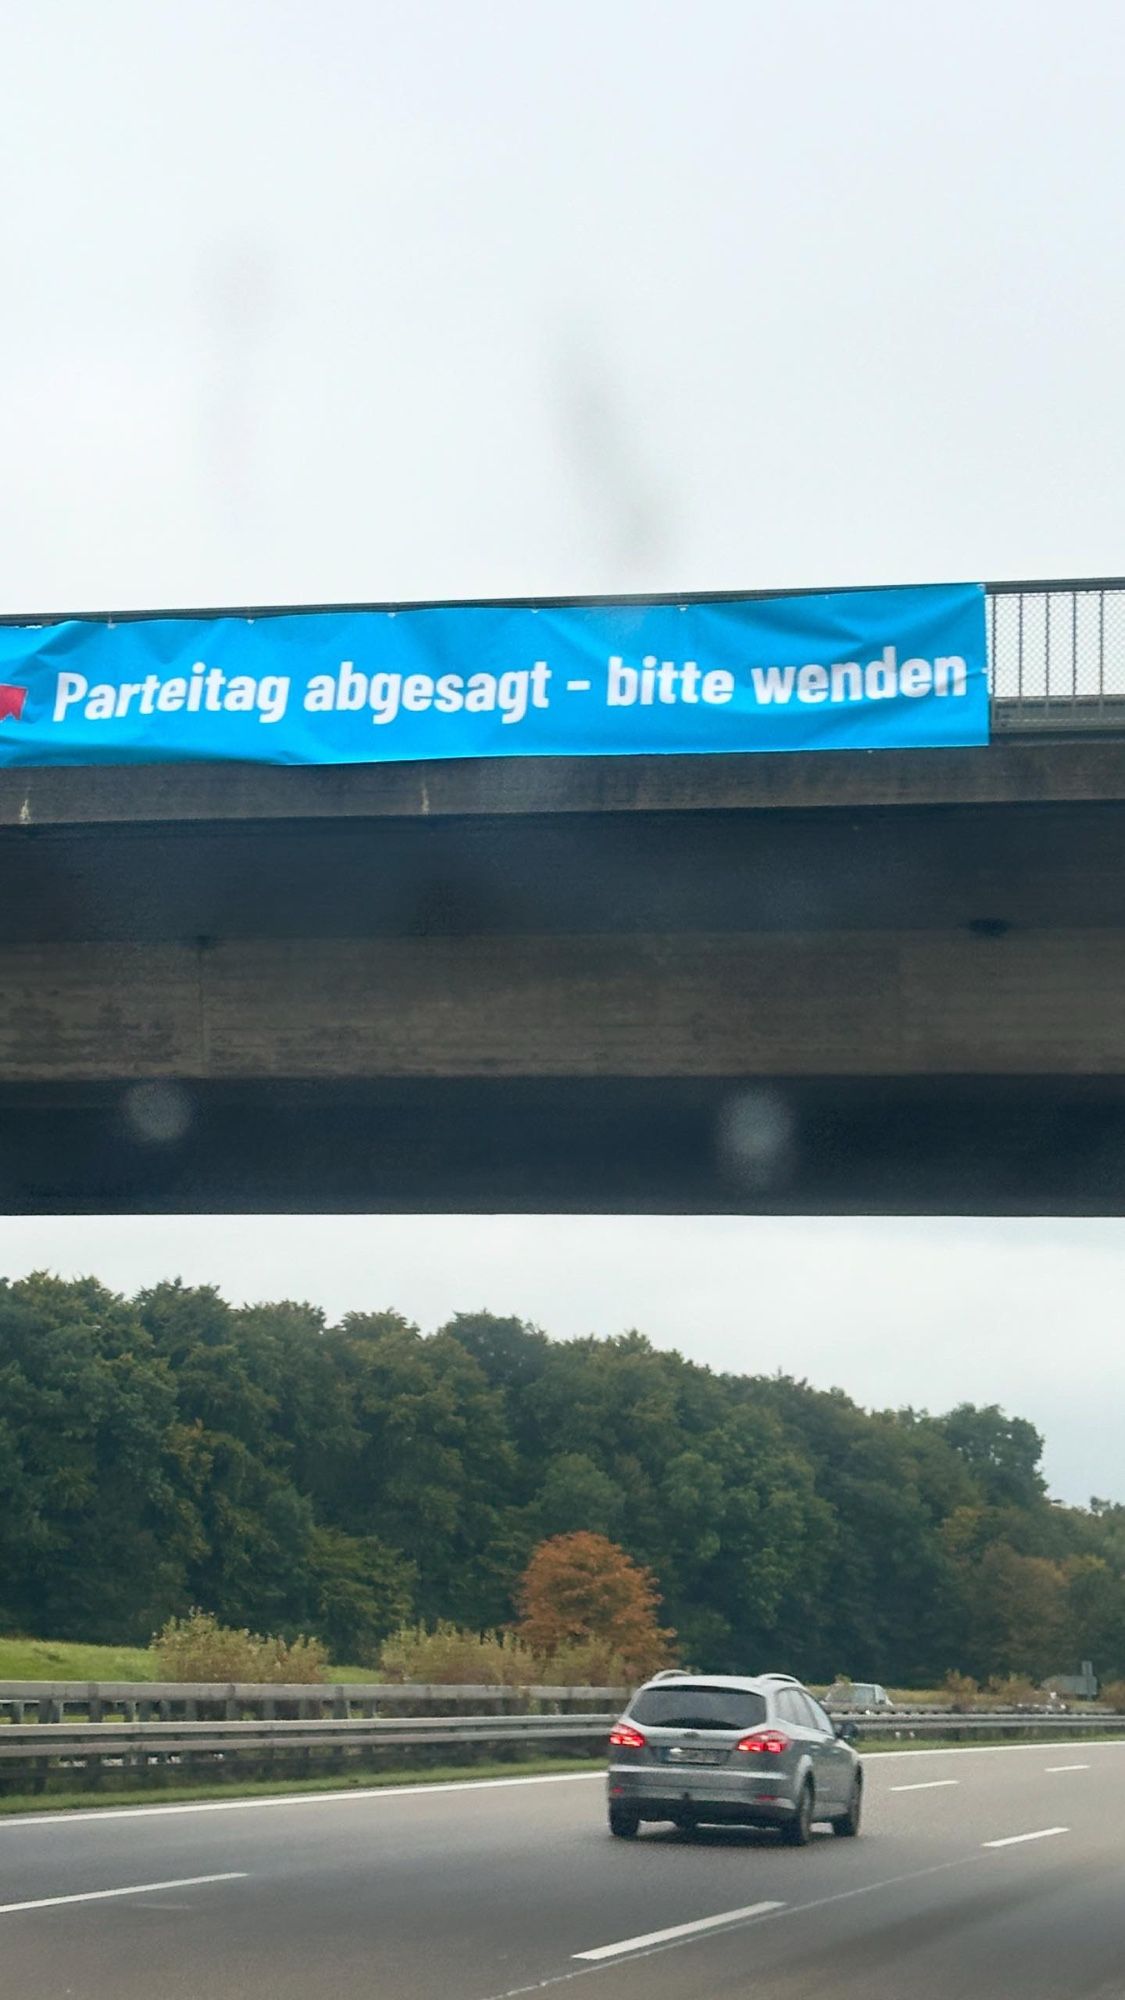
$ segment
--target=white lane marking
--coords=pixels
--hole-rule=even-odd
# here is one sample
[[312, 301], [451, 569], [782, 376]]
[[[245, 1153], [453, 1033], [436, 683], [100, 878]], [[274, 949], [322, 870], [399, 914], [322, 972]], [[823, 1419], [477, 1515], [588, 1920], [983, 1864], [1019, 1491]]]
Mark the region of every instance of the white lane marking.
[[907, 1784], [897, 1785], [889, 1787], [890, 1792], [911, 1792], [959, 1786], [961, 1780], [955, 1779], [946, 1779], [942, 1780], [923, 1781]]
[[[769, 1923], [904, 1884], [971, 1865], [973, 1856], [965, 1855], [901, 1875], [866, 1884], [801, 1903], [783, 1904], [762, 1917], [762, 1923]], [[568, 1970], [489, 1996], [487, 2000], [522, 2000], [527, 1996], [590, 1978], [615, 1969], [615, 1961], [601, 1961], [571, 1966]], [[630, 1964], [694, 1943], [693, 1937], [671, 1939], [665, 1943], [638, 1950]]]
[[983, 1842], [982, 1847], [991, 1849], [1004, 1848], [1068, 1833], [1070, 1829], [1061, 1825], [1026, 1833]]
[[81, 1904], [246, 1879], [246, 1870], [192, 1877], [82, 1893], [70, 1894], [0, 1905], [0, 1916], [76, 1904]]
[[[868, 1751], [866, 1768], [870, 1771], [885, 1760], [904, 1757], [919, 1759], [940, 1756], [959, 1756], [1041, 1752], [1045, 1749], [1061, 1748], [1061, 1742], [1053, 1745], [1033, 1741], [1029, 1742], [998, 1744], [965, 1744], [919, 1749]], [[1125, 1734], [1119, 1737], [1084, 1743], [1083, 1747], [1093, 1750], [1108, 1750], [1125, 1748]], [[864, 1753], [860, 1739], [860, 1753]]]
[[577, 1959], [587, 1961], [601, 1961], [707, 1932], [721, 1927], [732, 1926], [782, 1909], [785, 1904], [775, 1901], [765, 1901], [634, 1937], [587, 1951], [571, 1954]]
[[1074, 1763], [1065, 1765], [1045, 1768], [1047, 1774], [1053, 1774], [1087, 1770], [1091, 1767], [1085, 1763]]
[[345, 1803], [548, 1784], [605, 1781], [604, 1770], [589, 1772], [548, 1773], [520, 1778], [439, 1782], [426, 1784], [358, 1788], [354, 1790], [203, 1801], [135, 1807], [91, 1809], [39, 1814], [0, 1814], [0, 1832], [18, 1826], [62, 1826], [95, 1822], [115, 1823], [138, 1817], [169, 1817], [189, 1814]]

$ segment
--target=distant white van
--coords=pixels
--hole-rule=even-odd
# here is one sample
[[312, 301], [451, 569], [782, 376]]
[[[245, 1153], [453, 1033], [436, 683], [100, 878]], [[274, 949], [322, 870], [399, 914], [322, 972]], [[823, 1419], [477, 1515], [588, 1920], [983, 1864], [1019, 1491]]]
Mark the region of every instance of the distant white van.
[[825, 1698], [832, 1706], [870, 1711], [893, 1708], [895, 1704], [883, 1686], [873, 1683], [839, 1682], [829, 1689]]

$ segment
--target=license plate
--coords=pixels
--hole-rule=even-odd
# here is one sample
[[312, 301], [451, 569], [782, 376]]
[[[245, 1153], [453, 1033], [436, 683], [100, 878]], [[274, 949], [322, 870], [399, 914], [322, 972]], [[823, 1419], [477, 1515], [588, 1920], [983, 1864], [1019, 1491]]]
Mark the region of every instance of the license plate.
[[713, 1765], [726, 1760], [722, 1755], [703, 1749], [683, 1749], [669, 1752], [669, 1761], [678, 1764]]

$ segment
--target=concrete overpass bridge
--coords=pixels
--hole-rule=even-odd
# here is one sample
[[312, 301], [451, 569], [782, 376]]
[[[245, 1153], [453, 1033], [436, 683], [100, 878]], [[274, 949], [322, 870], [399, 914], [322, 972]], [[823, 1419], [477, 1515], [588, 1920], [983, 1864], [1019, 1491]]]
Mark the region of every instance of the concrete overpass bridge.
[[6, 1211], [517, 1209], [1121, 1213], [1125, 1194], [1125, 583], [996, 586], [989, 598], [995, 737], [988, 749], [811, 755], [541, 759], [313, 769], [188, 765], [0, 772], [0, 1203]]

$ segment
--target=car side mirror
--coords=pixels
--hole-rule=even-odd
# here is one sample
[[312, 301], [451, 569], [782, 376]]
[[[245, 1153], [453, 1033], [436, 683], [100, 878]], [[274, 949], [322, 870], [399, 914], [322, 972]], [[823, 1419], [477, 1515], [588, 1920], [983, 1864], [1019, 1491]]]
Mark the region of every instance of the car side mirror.
[[848, 1742], [854, 1740], [858, 1733], [856, 1725], [852, 1720], [842, 1720], [835, 1723], [835, 1733], [838, 1739]]

